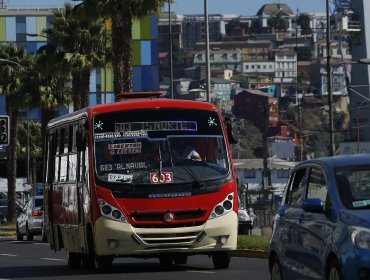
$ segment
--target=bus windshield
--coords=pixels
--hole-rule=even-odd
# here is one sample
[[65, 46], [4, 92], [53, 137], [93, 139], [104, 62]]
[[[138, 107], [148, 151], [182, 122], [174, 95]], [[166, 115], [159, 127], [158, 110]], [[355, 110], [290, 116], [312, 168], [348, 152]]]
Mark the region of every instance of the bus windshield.
[[196, 183], [200, 185], [206, 181], [224, 178], [229, 174], [229, 157], [219, 117], [215, 111], [188, 109], [165, 109], [132, 110], [106, 113], [95, 116], [94, 125], [95, 172], [98, 179], [104, 183], [129, 185], [151, 184]]

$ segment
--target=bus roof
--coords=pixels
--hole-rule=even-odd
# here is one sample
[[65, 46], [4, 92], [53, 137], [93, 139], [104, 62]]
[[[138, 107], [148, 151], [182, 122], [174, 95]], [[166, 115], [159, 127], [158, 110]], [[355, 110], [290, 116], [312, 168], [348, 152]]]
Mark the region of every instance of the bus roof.
[[164, 107], [169, 108], [188, 108], [210, 110], [217, 110], [216, 106], [212, 104], [204, 102], [185, 100], [177, 99], [155, 98], [138, 98], [136, 99], [128, 99], [109, 104], [99, 105], [89, 107], [90, 113], [96, 114], [101, 113], [119, 110], [144, 109], [142, 108], [154, 108], [152, 109]]
[[48, 124], [48, 128], [56, 125], [62, 123], [75, 120], [81, 118], [82, 116], [93, 115], [108, 112], [123, 110], [141, 109], [150, 108], [156, 109], [157, 108], [185, 108], [207, 110], [215, 110], [219, 111], [219, 109], [213, 104], [205, 102], [177, 99], [155, 98], [136, 98], [132, 99], [126, 99], [113, 103], [90, 106], [69, 114], [67, 114], [51, 120]]

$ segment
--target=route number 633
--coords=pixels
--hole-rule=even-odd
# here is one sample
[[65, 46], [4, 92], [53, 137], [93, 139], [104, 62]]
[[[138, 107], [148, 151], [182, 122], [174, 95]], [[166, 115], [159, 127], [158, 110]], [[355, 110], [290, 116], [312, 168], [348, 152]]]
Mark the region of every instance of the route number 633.
[[173, 173], [171, 172], [164, 172], [160, 173], [156, 172], [152, 172], [151, 174], [150, 172], [150, 182], [153, 184], [164, 183], [168, 183], [173, 182]]

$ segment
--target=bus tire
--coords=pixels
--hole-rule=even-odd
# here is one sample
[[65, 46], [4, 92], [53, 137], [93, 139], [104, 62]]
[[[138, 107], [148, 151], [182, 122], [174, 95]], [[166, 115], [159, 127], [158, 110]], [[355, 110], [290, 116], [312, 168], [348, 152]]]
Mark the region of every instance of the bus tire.
[[95, 269], [100, 273], [105, 273], [110, 271], [112, 267], [113, 257], [111, 256], [95, 256]]
[[212, 258], [213, 264], [215, 269], [226, 269], [229, 267], [230, 259], [231, 259], [229, 251], [218, 251], [212, 253]]
[[87, 250], [88, 252], [82, 256], [82, 264], [83, 268], [90, 270], [95, 268], [95, 262], [94, 243], [93, 235], [90, 224], [88, 224], [86, 230], [86, 236]]
[[176, 254], [178, 255], [174, 255], [173, 259], [175, 264], [178, 265], [185, 265], [187, 262], [188, 256], [185, 254]]
[[164, 268], [168, 268], [173, 264], [174, 258], [172, 255], [169, 254], [165, 254], [160, 256], [159, 257], [160, 266]]
[[81, 254], [73, 252], [69, 252], [68, 255], [68, 264], [69, 268], [74, 269], [76, 269], [80, 267], [81, 263], [81, 258], [82, 260]]

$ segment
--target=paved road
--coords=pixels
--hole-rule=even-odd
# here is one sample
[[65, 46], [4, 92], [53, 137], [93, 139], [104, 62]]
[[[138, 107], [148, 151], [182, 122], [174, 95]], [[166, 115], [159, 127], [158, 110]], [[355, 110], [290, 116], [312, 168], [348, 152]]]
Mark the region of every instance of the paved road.
[[114, 260], [112, 271], [106, 275], [82, 269], [72, 270], [67, 267], [67, 255], [65, 251], [57, 252], [51, 251], [48, 243], [43, 243], [39, 240], [31, 241], [18, 241], [8, 238], [0, 238], [0, 280], [9, 279], [15, 279], [19, 280], [24, 279], [30, 280], [51, 279], [82, 279], [91, 280], [109, 278], [109, 280], [121, 279], [144, 280], [158, 280], [165, 279], [188, 280], [192, 278], [198, 280], [208, 279], [217, 280], [251, 279], [264, 280], [269, 279], [267, 260], [263, 259], [234, 257], [232, 259], [228, 270], [214, 270], [212, 260], [206, 256], [195, 256], [189, 257], [187, 265], [175, 265], [168, 270], [164, 270], [159, 264], [158, 259], [148, 259], [148, 260], [129, 258], [119, 258]]

